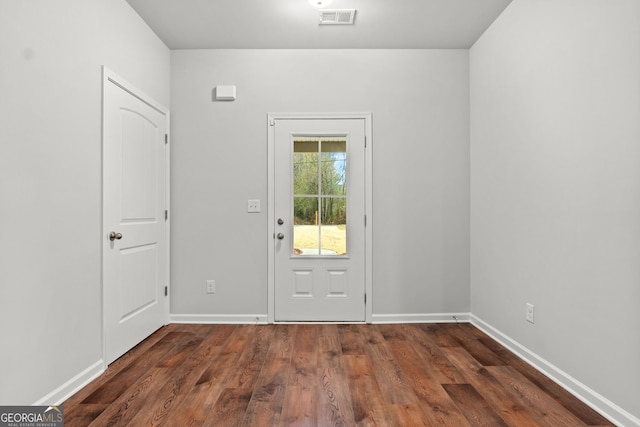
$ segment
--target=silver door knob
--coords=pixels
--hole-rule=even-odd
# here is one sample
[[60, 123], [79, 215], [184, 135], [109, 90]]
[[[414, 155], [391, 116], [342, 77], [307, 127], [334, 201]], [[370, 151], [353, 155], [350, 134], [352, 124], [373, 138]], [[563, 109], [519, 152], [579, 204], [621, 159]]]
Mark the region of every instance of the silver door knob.
[[283, 237], [285, 237], [283, 233], [278, 233], [277, 236], [278, 239], [281, 240], [285, 238]]
[[109, 237], [110, 241], [119, 240], [123, 237], [121, 233], [117, 233], [112, 231], [109, 235]]

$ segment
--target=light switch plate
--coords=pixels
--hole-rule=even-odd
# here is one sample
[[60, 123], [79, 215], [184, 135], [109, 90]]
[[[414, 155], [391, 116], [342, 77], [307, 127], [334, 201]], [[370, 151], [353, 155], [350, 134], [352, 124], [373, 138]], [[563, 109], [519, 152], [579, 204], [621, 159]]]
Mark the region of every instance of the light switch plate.
[[258, 213], [261, 211], [260, 204], [260, 200], [258, 199], [250, 199], [252, 200], [248, 200], [248, 205], [247, 212], [250, 213]]

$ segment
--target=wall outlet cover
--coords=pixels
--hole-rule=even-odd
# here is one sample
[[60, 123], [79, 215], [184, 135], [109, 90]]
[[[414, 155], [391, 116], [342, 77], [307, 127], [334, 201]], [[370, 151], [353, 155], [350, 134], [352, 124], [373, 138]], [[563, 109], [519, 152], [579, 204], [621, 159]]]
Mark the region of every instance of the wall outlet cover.
[[206, 292], [209, 294], [215, 293], [215, 280], [207, 280], [206, 283]]
[[526, 320], [531, 323], [533, 324], [534, 322], [534, 305], [529, 303], [526, 303]]

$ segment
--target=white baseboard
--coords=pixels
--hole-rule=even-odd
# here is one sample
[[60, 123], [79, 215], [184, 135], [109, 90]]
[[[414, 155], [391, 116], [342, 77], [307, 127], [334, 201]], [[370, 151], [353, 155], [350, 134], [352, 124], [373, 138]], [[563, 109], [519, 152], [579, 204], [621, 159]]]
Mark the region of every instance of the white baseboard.
[[629, 427], [634, 426], [640, 427], [640, 419], [629, 413], [568, 374], [501, 332], [474, 315], [471, 315], [471, 323], [536, 369], [564, 388], [584, 403], [608, 419], [616, 425]]
[[39, 406], [60, 405], [70, 397], [88, 384], [104, 372], [104, 360], [99, 360], [63, 384], [59, 387], [37, 401], [32, 405]]
[[268, 324], [268, 318], [266, 314], [251, 314], [235, 315], [229, 314], [225, 315], [207, 314], [194, 315], [190, 314], [171, 314], [170, 319], [170, 323], [187, 324]]
[[435, 313], [431, 314], [423, 313], [408, 313], [404, 314], [372, 314], [372, 324], [397, 323], [454, 323], [458, 322], [463, 323], [468, 323], [470, 320], [470, 313]]
[[[268, 324], [268, 316], [265, 314], [222, 315], [212, 314], [172, 314], [170, 317], [170, 323], [189, 324]], [[453, 323], [457, 322], [466, 323], [470, 323], [470, 313], [436, 313], [432, 314], [416, 313], [410, 313], [406, 314], [372, 314], [372, 323]]]

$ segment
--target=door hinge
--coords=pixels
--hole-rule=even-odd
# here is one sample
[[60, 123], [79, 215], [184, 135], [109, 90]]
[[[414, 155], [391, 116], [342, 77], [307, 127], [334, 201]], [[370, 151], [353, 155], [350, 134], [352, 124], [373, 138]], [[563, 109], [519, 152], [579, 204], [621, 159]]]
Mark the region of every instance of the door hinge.
[[168, 219], [168, 210], [165, 210], [164, 214], [165, 220], [166, 222]]
[[364, 302], [366, 305], [367, 299], [367, 295], [365, 292], [364, 297]]
[[367, 138], [365, 134], [364, 141], [364, 146], [366, 149], [367, 145]]
[[167, 296], [168, 296], [168, 286], [165, 286], [164, 289], [164, 295]]
[[367, 227], [367, 216], [365, 213], [364, 218], [364, 226]]
[[168, 134], [165, 134], [165, 144], [168, 144]]

